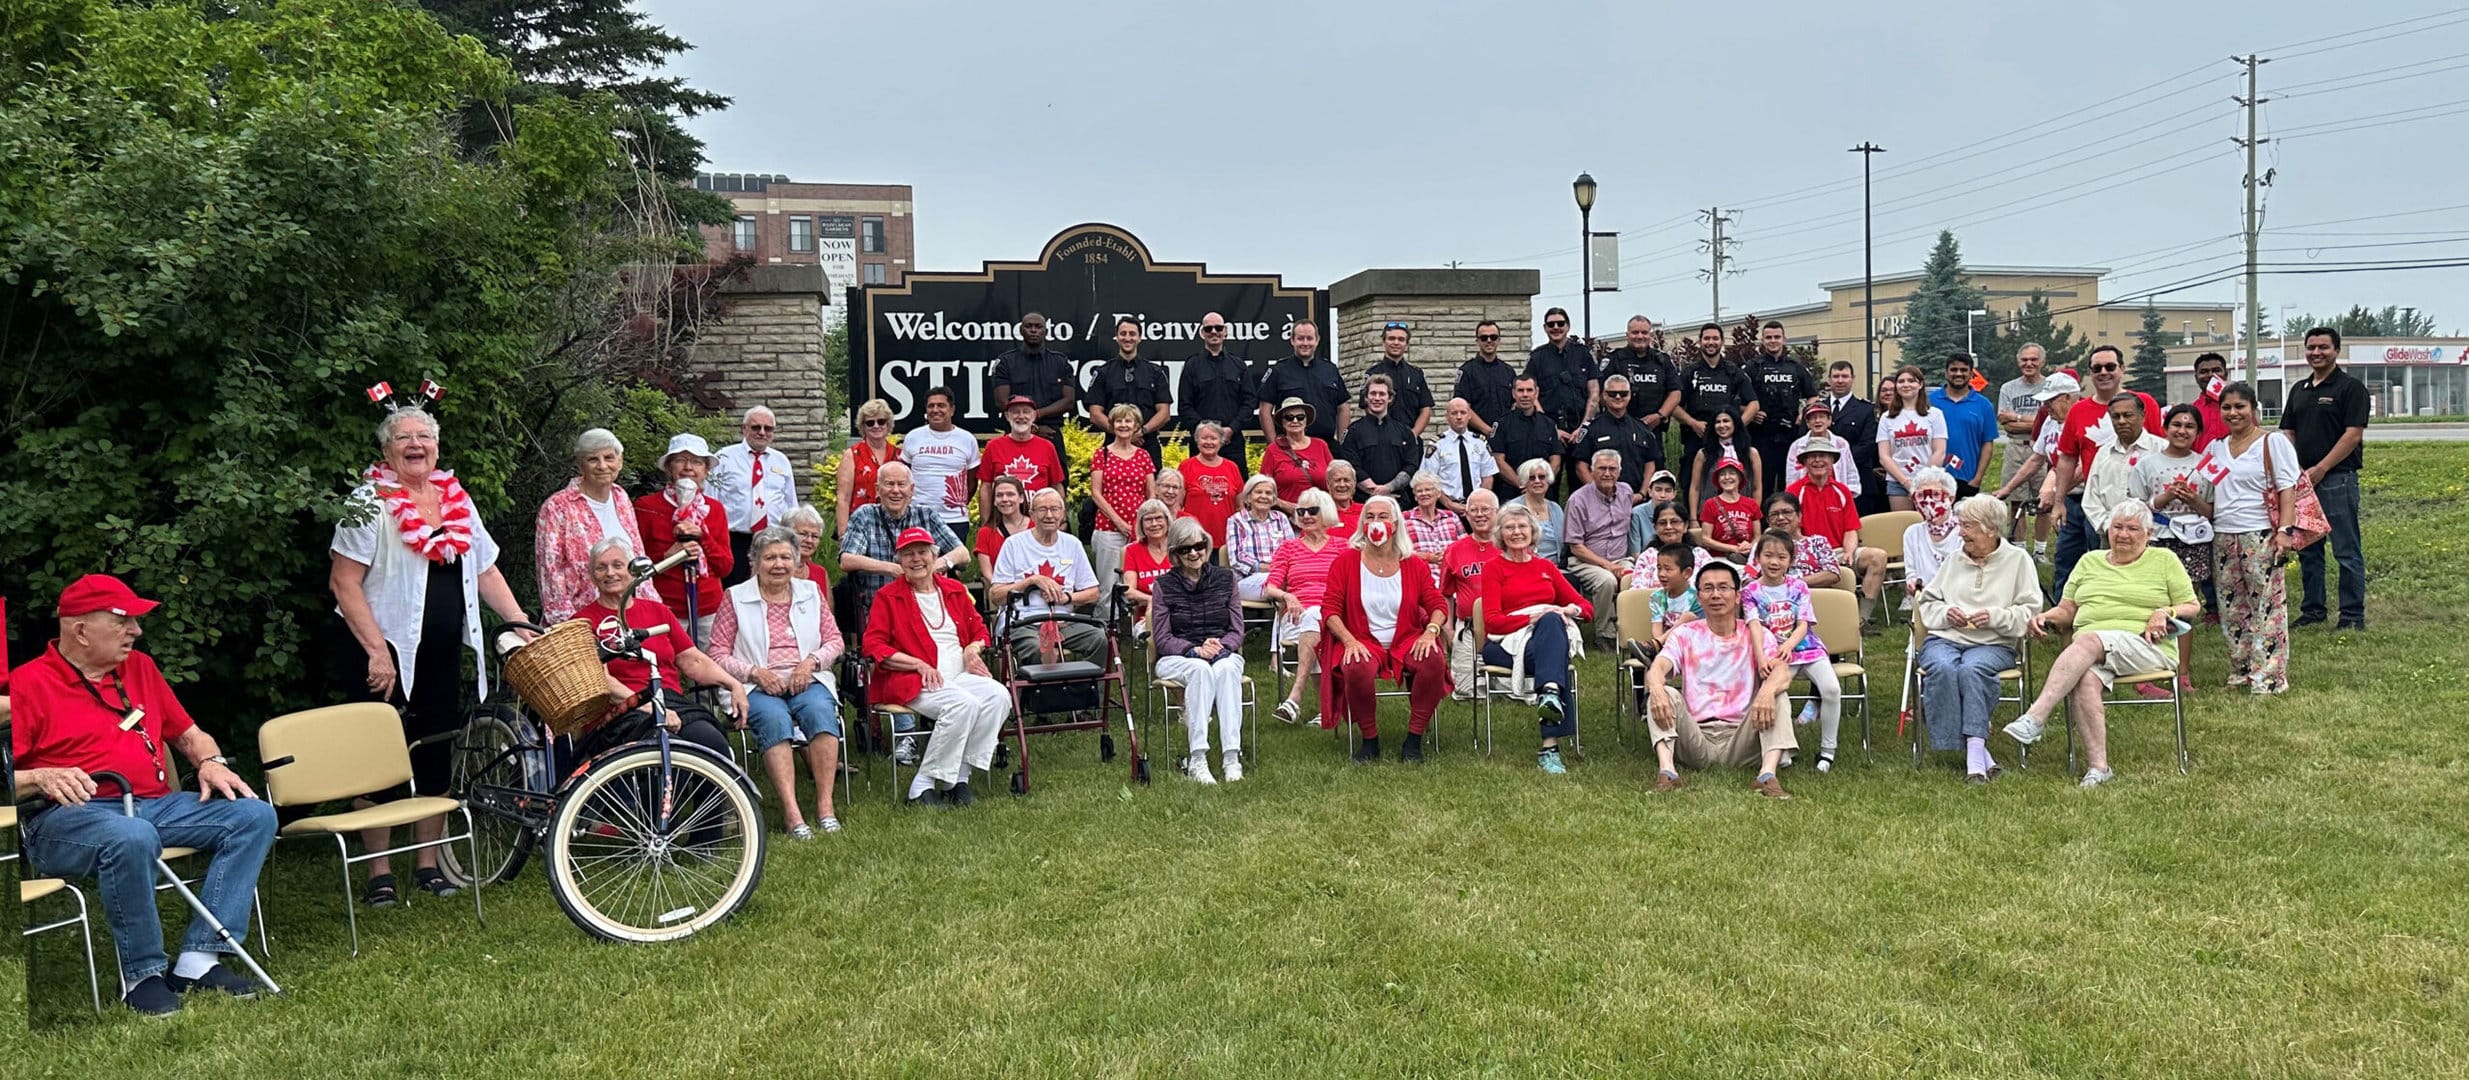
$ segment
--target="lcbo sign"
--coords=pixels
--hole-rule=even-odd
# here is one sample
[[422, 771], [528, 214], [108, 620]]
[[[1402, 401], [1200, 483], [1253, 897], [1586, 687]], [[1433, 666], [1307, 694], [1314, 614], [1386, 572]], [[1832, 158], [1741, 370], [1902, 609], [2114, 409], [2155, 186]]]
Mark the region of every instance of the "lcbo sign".
[[1049, 323], [1049, 346], [1074, 360], [1085, 389], [1089, 369], [1115, 355], [1116, 320], [1129, 317], [1142, 325], [1142, 356], [1165, 365], [1173, 388], [1184, 359], [1201, 350], [1199, 324], [1206, 313], [1217, 312], [1229, 323], [1227, 350], [1260, 367], [1289, 354], [1292, 329], [1302, 321], [1318, 324], [1323, 342], [1330, 339], [1325, 291], [1284, 285], [1279, 276], [1212, 274], [1203, 263], [1157, 263], [1140, 240], [1115, 225], [1087, 224], [1068, 229], [1050, 240], [1035, 263], [988, 263], [977, 273], [913, 273], [900, 285], [874, 285], [851, 290], [850, 408], [879, 397], [890, 405], [899, 431], [923, 422], [923, 397], [931, 386], [948, 386], [958, 394], [958, 425], [985, 434], [1003, 430], [989, 375], [997, 357], [1018, 345], [1018, 324], [1023, 313], [1040, 311]]

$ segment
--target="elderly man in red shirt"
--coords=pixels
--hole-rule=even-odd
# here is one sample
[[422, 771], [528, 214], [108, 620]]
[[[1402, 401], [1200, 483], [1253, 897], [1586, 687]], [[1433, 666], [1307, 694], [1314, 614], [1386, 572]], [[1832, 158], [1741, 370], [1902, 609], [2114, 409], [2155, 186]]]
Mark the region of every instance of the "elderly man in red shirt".
[[[39, 874], [94, 878], [119, 957], [124, 1001], [135, 1011], [156, 1016], [179, 1012], [181, 994], [207, 990], [250, 998], [258, 984], [221, 966], [218, 953], [226, 948], [204, 918], [191, 921], [176, 960], [167, 955], [155, 903], [154, 864], [165, 846], [185, 846], [212, 854], [199, 896], [237, 941], [245, 936], [260, 868], [276, 837], [276, 815], [229, 766], [212, 737], [195, 725], [149, 656], [132, 648], [142, 631], [138, 619], [158, 607], [108, 575], [88, 575], [67, 587], [59, 603], [59, 636], [42, 655], [15, 670], [11, 679], [16, 794], [45, 796], [54, 804], [21, 822], [23, 849]], [[198, 792], [172, 790], [168, 750], [178, 750], [195, 769]], [[118, 784], [98, 783], [93, 774], [107, 770], [129, 779], [137, 815], [123, 814]]]

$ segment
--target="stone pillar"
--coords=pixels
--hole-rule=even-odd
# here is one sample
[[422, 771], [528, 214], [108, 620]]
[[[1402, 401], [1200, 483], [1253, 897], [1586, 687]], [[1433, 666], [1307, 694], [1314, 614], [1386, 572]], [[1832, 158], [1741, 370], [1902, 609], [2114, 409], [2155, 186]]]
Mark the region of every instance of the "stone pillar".
[[832, 445], [834, 409], [829, 399], [833, 389], [825, 375], [824, 336], [829, 283], [819, 265], [776, 264], [750, 267], [743, 280], [725, 284], [719, 291], [727, 307], [725, 317], [705, 327], [692, 350], [692, 366], [714, 376], [710, 386], [740, 411], [759, 404], [774, 410], [780, 426], [775, 446], [790, 458], [802, 487]]
[[[1388, 321], [1408, 323], [1412, 333], [1407, 359], [1420, 368], [1440, 404], [1450, 398], [1459, 367], [1475, 353], [1474, 326], [1486, 318], [1500, 323], [1502, 359], [1522, 371], [1531, 338], [1532, 302], [1540, 287], [1539, 269], [1458, 269], [1366, 269], [1328, 287], [1334, 312], [1335, 354], [1350, 385], [1359, 389], [1363, 372], [1382, 355], [1381, 336]], [[1436, 408], [1434, 426], [1443, 427]]]

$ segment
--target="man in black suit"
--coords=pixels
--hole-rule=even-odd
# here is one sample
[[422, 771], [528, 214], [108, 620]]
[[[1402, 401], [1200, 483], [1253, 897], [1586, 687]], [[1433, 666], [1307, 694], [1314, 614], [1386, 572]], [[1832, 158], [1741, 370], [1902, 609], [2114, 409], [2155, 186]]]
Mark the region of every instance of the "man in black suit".
[[1880, 467], [1876, 440], [1878, 419], [1874, 404], [1853, 394], [1854, 366], [1850, 361], [1836, 360], [1827, 369], [1824, 392], [1820, 396], [1832, 410], [1832, 431], [1850, 444], [1853, 462], [1862, 480], [1860, 493], [1855, 508], [1864, 515], [1886, 512], [1889, 508]]

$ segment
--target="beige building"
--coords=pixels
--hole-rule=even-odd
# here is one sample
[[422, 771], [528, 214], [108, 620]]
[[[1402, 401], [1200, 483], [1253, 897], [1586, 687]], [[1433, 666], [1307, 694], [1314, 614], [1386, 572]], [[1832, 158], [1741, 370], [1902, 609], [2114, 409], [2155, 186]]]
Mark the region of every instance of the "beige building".
[[[2103, 303], [2099, 286], [2107, 267], [1967, 266], [1964, 273], [1972, 285], [1984, 291], [1986, 315], [1976, 316], [1979, 334], [1985, 338], [2001, 321], [2014, 319], [2037, 289], [2060, 325], [2072, 325], [2078, 339], [2132, 350], [2142, 324], [2143, 302]], [[1828, 299], [1789, 307], [1753, 309], [1758, 318], [1782, 321], [1793, 343], [1814, 343], [1824, 361], [1851, 360], [1865, 385], [1862, 277], [1820, 283]], [[1881, 371], [1904, 363], [1899, 336], [1913, 291], [1923, 276], [1919, 269], [1878, 275], [1873, 280]], [[2185, 334], [2188, 342], [2226, 347], [2233, 342], [2235, 305], [2162, 298], [2157, 304], [2167, 330]], [[1666, 331], [1682, 333], [1708, 320], [1701, 317], [1665, 326]], [[1728, 325], [1748, 314], [1748, 309], [1734, 309], [1722, 320]], [[1932, 370], [1942, 358], [1923, 358], [1915, 361]]]

